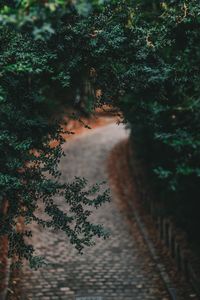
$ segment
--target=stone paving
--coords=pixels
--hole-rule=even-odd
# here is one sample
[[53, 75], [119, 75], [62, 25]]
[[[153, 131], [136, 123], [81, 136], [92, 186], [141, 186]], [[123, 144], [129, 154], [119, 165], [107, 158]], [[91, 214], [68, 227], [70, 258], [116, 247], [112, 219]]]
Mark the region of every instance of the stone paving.
[[[9, 299], [34, 300], [109, 300], [166, 300], [170, 299], [160, 278], [157, 269], [141, 236], [136, 224], [133, 219], [129, 217], [130, 213], [125, 211], [120, 204], [120, 200], [113, 192], [111, 202], [104, 205], [94, 213], [93, 218], [96, 223], [105, 224], [103, 225], [111, 231], [111, 237], [107, 240], [97, 240], [96, 246], [85, 249], [84, 255], [78, 255], [77, 252], [67, 240], [65, 235], [59, 232], [47, 231], [36, 226], [34, 228], [34, 244], [37, 249], [37, 254], [45, 256], [48, 263], [44, 268], [34, 271], [25, 266], [22, 275], [18, 284], [18, 292], [8, 297]], [[106, 167], [107, 158], [114, 145], [123, 139], [127, 137], [127, 132], [122, 125], [111, 124], [103, 127], [92, 130], [88, 133], [76, 137], [65, 144], [64, 149], [67, 155], [62, 160], [60, 164], [60, 168], [62, 172], [62, 180], [73, 180], [74, 176], [79, 176], [87, 178], [91, 184], [107, 180]]]

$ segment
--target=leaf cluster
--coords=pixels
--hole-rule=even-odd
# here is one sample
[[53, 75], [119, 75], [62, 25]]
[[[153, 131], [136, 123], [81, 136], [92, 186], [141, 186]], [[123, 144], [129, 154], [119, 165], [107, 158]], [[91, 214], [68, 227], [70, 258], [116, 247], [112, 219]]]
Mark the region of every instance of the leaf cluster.
[[[76, 178], [73, 183], [61, 183], [59, 179], [60, 174], [57, 168], [59, 161], [63, 154], [61, 146], [64, 141], [62, 136], [63, 132], [60, 124], [60, 120], [56, 120], [52, 112], [51, 104], [57, 96], [64, 97], [64, 101], [69, 101], [77, 76], [82, 64], [82, 54], [78, 50], [80, 42], [76, 39], [79, 33], [72, 25], [78, 17], [68, 5], [64, 5], [58, 1], [46, 3], [34, 1], [15, 2], [2, 6], [0, 21], [0, 145], [1, 152], [0, 163], [0, 236], [7, 236], [9, 243], [9, 249], [8, 256], [16, 258], [15, 266], [19, 266], [24, 258], [28, 260], [31, 267], [36, 268], [42, 264], [42, 260], [34, 255], [34, 248], [31, 242], [32, 230], [19, 229], [19, 224], [22, 220], [27, 225], [36, 223], [40, 226], [62, 231], [80, 253], [85, 247], [93, 244], [94, 236], [106, 238], [108, 234], [101, 225], [94, 224], [89, 220], [93, 208], [97, 208], [109, 199], [107, 191], [101, 193], [98, 186], [89, 188], [85, 180]], [[66, 209], [60, 208], [61, 201]], [[53, 141], [56, 146], [51, 146]]]

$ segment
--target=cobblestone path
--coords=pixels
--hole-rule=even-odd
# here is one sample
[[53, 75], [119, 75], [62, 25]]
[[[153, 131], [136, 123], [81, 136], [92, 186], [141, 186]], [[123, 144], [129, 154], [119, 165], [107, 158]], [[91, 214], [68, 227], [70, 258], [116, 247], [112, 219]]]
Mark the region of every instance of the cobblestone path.
[[[157, 300], [166, 300], [170, 299], [160, 278], [155, 265], [150, 256], [147, 248], [133, 219], [131, 224], [127, 213], [121, 208], [120, 201], [116, 195], [112, 193], [112, 201], [96, 211], [93, 217], [97, 223], [101, 223], [111, 231], [111, 237], [107, 240], [97, 240], [96, 246], [86, 249], [83, 256], [77, 255], [77, 251], [70, 245], [65, 236], [61, 233], [43, 230], [38, 227], [34, 227], [34, 245], [38, 250], [38, 254], [45, 256], [49, 264], [38, 271], [33, 271], [26, 267], [24, 268], [22, 277], [20, 280], [20, 288], [19, 299], [26, 300], [31, 299], [54, 300], [58, 299], [73, 300]], [[74, 176], [86, 177], [90, 183], [95, 183], [103, 180], [107, 180], [106, 169], [106, 160], [113, 146], [121, 140], [127, 137], [127, 133], [121, 125], [110, 124], [93, 130], [88, 133], [76, 137], [65, 144], [64, 149], [67, 155], [62, 160], [60, 164], [63, 180], [73, 180]]]

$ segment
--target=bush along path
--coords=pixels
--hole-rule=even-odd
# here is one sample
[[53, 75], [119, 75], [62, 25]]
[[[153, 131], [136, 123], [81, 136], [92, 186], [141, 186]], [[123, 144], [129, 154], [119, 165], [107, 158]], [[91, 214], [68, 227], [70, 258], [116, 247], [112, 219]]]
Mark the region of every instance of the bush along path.
[[[104, 205], [93, 214], [92, 218], [94, 223], [103, 224], [110, 232], [110, 238], [106, 240], [98, 240], [95, 246], [85, 249], [83, 255], [77, 255], [77, 252], [71, 244], [67, 241], [66, 237], [62, 232], [48, 231], [48, 232], [37, 225], [33, 229], [34, 234], [33, 238], [33, 242], [37, 250], [38, 255], [45, 255], [48, 264], [36, 271], [30, 270], [28, 266], [24, 266], [23, 271], [11, 279], [8, 299], [34, 300], [39, 299], [45, 300], [49, 299], [82, 300], [80, 299], [123, 300], [133, 299], [136, 300], [166, 300], [170, 299], [164, 284], [157, 271], [155, 264], [150, 255], [147, 247], [133, 218], [130, 219], [130, 214], [129, 210], [124, 209], [124, 205], [116, 193], [112, 192], [111, 202]], [[66, 156], [60, 161], [60, 168], [62, 172], [62, 180], [70, 179], [73, 182], [74, 176], [85, 177], [90, 184], [107, 180], [107, 159], [112, 148], [120, 141], [127, 137], [128, 134], [122, 125], [110, 124], [77, 136], [63, 145]], [[63, 205], [58, 197], [57, 201], [64, 210], [68, 208]]]
[[[153, 217], [147, 209], [146, 204], [143, 199], [149, 179], [143, 180], [139, 187], [138, 182], [141, 178], [141, 169], [138, 173], [139, 162], [138, 158], [132, 159], [134, 150], [131, 146], [130, 139], [120, 141], [112, 150], [108, 162], [108, 169], [110, 185], [112, 189], [120, 197], [120, 201], [123, 202], [124, 209], [130, 211], [130, 222], [135, 220], [146, 243], [159, 272], [171, 297], [172, 300], [191, 299], [198, 300], [199, 296], [191, 276], [182, 267], [184, 262], [182, 261], [181, 269], [178, 263], [180, 258], [176, 252], [173, 257], [170, 252], [169, 246], [164, 239], [165, 236], [161, 236], [155, 217]], [[176, 236], [177, 241], [181, 242], [181, 247], [183, 241], [180, 240], [180, 231], [175, 226], [171, 235], [172, 240]], [[195, 276], [193, 265], [190, 265], [191, 271], [193, 276]], [[184, 248], [184, 255], [186, 255], [186, 251]], [[178, 248], [174, 250], [178, 253]], [[169, 242], [170, 235], [169, 234], [168, 240]]]

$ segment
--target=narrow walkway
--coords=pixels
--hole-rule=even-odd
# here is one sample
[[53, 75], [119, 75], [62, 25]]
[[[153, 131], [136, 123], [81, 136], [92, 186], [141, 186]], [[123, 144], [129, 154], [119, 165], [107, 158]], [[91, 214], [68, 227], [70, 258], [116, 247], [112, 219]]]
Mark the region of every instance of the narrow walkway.
[[[30, 299], [35, 300], [57, 300], [59, 299], [72, 300], [169, 300], [163, 283], [150, 256], [147, 248], [139, 232], [132, 232], [131, 227], [136, 225], [129, 222], [126, 215], [120, 205], [120, 200], [116, 195], [112, 194], [112, 201], [103, 206], [95, 212], [93, 217], [95, 222], [103, 224], [111, 231], [111, 237], [107, 240], [97, 240], [96, 246], [86, 249], [84, 255], [80, 256], [70, 244], [62, 233], [48, 232], [37, 227], [34, 230], [34, 244], [38, 250], [38, 254], [45, 256], [48, 262], [47, 266], [37, 271], [33, 271], [25, 267], [23, 271], [23, 275], [20, 285], [20, 294], [18, 299], [26, 300]], [[110, 124], [93, 130], [88, 133], [76, 137], [65, 144], [64, 149], [67, 155], [61, 161], [60, 165], [63, 180], [73, 180], [73, 176], [79, 176], [87, 178], [91, 184], [101, 181], [107, 180], [106, 169], [106, 163], [108, 155], [115, 144], [127, 137], [127, 133], [122, 125], [118, 126], [114, 124]]]

